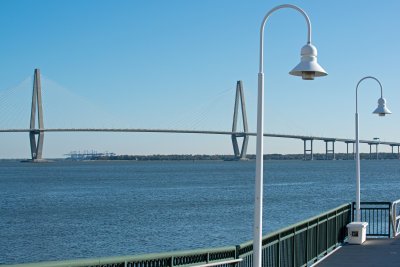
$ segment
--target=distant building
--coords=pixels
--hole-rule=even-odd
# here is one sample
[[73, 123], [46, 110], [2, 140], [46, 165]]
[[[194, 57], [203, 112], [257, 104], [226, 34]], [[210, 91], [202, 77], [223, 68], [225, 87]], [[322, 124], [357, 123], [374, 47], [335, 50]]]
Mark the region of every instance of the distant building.
[[86, 150], [81, 153], [80, 151], [72, 151], [69, 153], [63, 155], [67, 156], [66, 160], [90, 160], [94, 158], [94, 157], [105, 156], [115, 156], [116, 154], [111, 152], [99, 153], [98, 152], [94, 150], [91, 151], [87, 150]]

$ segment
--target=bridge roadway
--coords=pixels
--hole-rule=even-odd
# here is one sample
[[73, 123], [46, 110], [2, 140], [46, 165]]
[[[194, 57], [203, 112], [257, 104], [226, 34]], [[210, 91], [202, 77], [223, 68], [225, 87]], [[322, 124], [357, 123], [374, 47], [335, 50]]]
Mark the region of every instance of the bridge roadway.
[[[15, 132], [13, 133], [22, 132], [32, 132], [36, 133], [43, 132], [126, 132], [149, 133], [172, 133], [195, 134], [205, 134], [228, 135], [233, 135], [238, 137], [251, 136], [256, 136], [256, 133], [250, 132], [243, 132], [221, 131], [199, 130], [183, 130], [161, 129], [147, 129], [125, 128], [115, 128], [117, 129], [109, 128], [57, 128], [55, 129], [0, 129], [0, 132]], [[307, 140], [318, 140], [332, 142], [336, 142], [354, 143], [355, 139], [335, 138], [328, 137], [308, 136], [296, 135], [282, 134], [278, 134], [264, 133], [264, 137], [270, 137], [285, 138]], [[381, 144], [395, 146], [400, 146], [400, 142], [387, 142], [375, 140], [359, 140], [360, 143], [375, 144]]]

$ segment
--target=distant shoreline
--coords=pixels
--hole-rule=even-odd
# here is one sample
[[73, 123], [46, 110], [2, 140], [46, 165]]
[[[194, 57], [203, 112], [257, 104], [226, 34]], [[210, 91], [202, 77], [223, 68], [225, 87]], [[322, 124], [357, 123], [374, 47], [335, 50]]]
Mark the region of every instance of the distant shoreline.
[[[234, 161], [239, 160], [232, 155], [182, 155], [172, 154], [170, 155], [124, 155], [104, 156], [100, 156], [94, 157], [90, 160], [99, 161], [114, 161], [112, 160], [135, 161], [211, 161]], [[264, 154], [264, 160], [303, 160], [303, 154]], [[388, 159], [397, 159], [399, 158], [397, 154], [387, 153], [379, 153], [379, 160]], [[346, 160], [349, 155], [349, 159], [353, 159], [351, 154], [347, 155], [346, 153], [335, 153], [335, 160]], [[365, 160], [376, 160], [376, 154], [362, 153], [360, 155], [360, 159]], [[313, 160], [326, 160], [326, 153], [317, 153], [313, 155]], [[250, 161], [255, 160], [255, 154], [251, 154], [247, 155], [245, 159], [241, 159], [241, 161]], [[332, 159], [332, 154], [328, 154], [328, 159]], [[311, 156], [307, 154], [306, 156], [308, 160]]]
[[[54, 158], [44, 159], [43, 162], [47, 162], [51, 161], [55, 162], [60, 161], [237, 161], [239, 160], [232, 155], [202, 155], [194, 154], [196, 155], [186, 154], [172, 154], [168, 155], [125, 155], [103, 156], [97, 156], [90, 158], [81, 159], [65, 158]], [[303, 154], [264, 154], [264, 160], [303, 160]], [[379, 153], [379, 160], [394, 159], [399, 159], [398, 154], [387, 153]], [[360, 153], [360, 159], [365, 160], [376, 160], [376, 154], [372, 153], [370, 158], [370, 153]], [[313, 155], [313, 160], [326, 160], [326, 153], [317, 153]], [[335, 153], [335, 160], [347, 160], [347, 153]], [[255, 154], [248, 154], [245, 159], [239, 161], [255, 161]], [[18, 161], [31, 162], [31, 160], [14, 158], [16, 159], [0, 159], [0, 161]], [[328, 154], [328, 159], [332, 160], [332, 154]], [[349, 154], [349, 159], [352, 160], [352, 154]], [[310, 160], [310, 155], [308, 154], [305, 156]]]

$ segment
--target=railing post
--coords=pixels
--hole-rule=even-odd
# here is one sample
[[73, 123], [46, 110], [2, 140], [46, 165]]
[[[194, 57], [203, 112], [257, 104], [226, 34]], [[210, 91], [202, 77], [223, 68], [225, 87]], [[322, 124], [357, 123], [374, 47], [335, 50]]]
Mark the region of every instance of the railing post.
[[278, 258], [277, 256], [278, 261], [278, 265], [276, 266], [280, 267], [281, 266], [280, 262], [281, 264], [280, 253], [280, 249], [281, 243], [280, 239], [281, 235], [279, 232], [278, 237], [278, 256], [277, 254]]
[[319, 253], [319, 241], [318, 243], [319, 239], [319, 226], [320, 224], [319, 219], [318, 217], [317, 223], [316, 238], [316, 257], [318, 257]]
[[306, 254], [305, 252], [306, 263], [308, 266], [309, 258], [308, 248], [309, 236], [308, 238], [309, 234], [309, 222], [307, 222], [306, 235], [305, 239], [306, 243], [305, 246], [305, 250]]
[[338, 232], [338, 228], [337, 230], [338, 226], [338, 222], [337, 224], [338, 218], [337, 211], [335, 211], [335, 241], [334, 239], [335, 243], [335, 247], [337, 245], [338, 241], [338, 236], [337, 238]]
[[342, 218], [340, 226], [340, 242], [344, 242], [343, 241], [346, 235], [345, 234], [344, 232], [343, 234], [342, 228], [345, 223], [345, 214], [344, 209], [341, 218], [342, 216]]
[[[239, 259], [240, 247], [240, 245], [236, 245], [235, 254], [235, 259]], [[236, 267], [238, 267], [239, 263], [237, 262], [233, 265]]]
[[389, 210], [388, 214], [389, 218], [388, 223], [388, 237], [389, 239], [391, 235], [390, 234], [390, 223], [391, 225], [390, 221], [391, 223], [391, 218], [390, 214], [391, 204], [388, 204], [388, 208]]
[[329, 243], [329, 233], [328, 235], [329, 229], [328, 230], [329, 222], [328, 224], [329, 218], [329, 214], [327, 214], [326, 217], [326, 241], [325, 254], [326, 252], [325, 256], [327, 254]]
[[392, 228], [393, 234], [392, 232], [392, 237], [395, 237], [397, 232], [396, 225], [396, 205], [397, 205], [396, 203], [392, 203], [391, 210], [391, 215], [390, 213], [391, 221]]
[[293, 231], [293, 243], [292, 247], [293, 253], [292, 251], [293, 256], [292, 257], [293, 266], [296, 266], [295, 256], [296, 254], [295, 244], [296, 228], [294, 228]]

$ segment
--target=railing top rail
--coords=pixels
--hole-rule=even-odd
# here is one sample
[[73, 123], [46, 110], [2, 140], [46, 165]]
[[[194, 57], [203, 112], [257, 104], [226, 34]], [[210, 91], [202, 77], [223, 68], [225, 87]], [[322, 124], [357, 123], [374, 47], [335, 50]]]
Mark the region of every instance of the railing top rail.
[[400, 198], [399, 200], [393, 201], [392, 204], [395, 205], [400, 203]]
[[[390, 205], [393, 203], [391, 202], [362, 202], [359, 204], [364, 205], [362, 204], [367, 205]], [[354, 201], [353, 203], [355, 203]]]
[[[50, 262], [28, 263], [12, 265], [1, 265], [1, 267], [66, 267], [89, 266], [95, 266], [99, 265], [117, 263], [132, 262], [149, 261], [157, 259], [166, 259], [180, 257], [197, 255], [201, 254], [214, 253], [229, 251], [236, 251], [236, 246], [228, 246], [226, 247], [213, 248], [205, 249], [189, 250], [177, 251], [161, 253], [156, 253], [139, 255], [135, 255], [121, 256], [100, 258], [82, 259], [74, 260], [54, 261]], [[210, 261], [210, 263], [216, 262], [215, 263], [220, 262], [220, 260], [216, 260], [214, 261]]]

